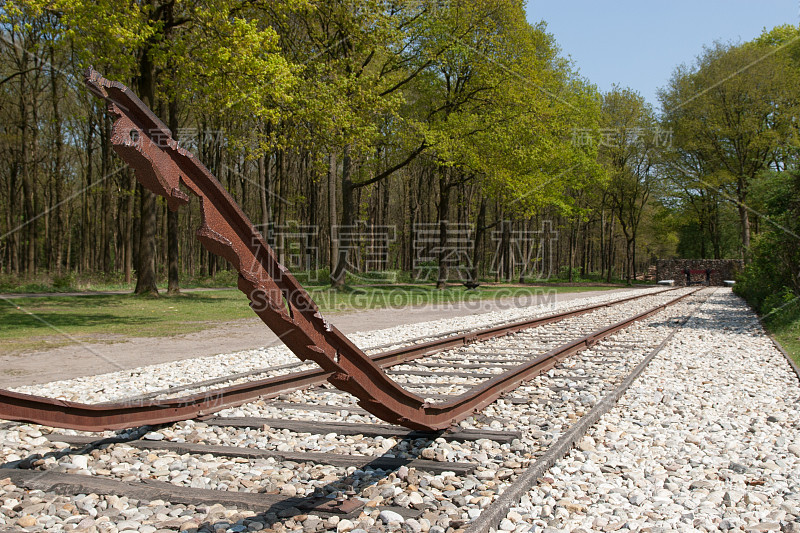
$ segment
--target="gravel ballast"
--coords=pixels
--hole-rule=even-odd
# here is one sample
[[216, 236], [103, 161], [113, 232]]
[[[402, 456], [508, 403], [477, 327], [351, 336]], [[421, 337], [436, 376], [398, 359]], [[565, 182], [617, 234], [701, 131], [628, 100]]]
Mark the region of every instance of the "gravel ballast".
[[[14, 461], [35, 453], [45, 455], [37, 468], [131, 482], [157, 480], [188, 488], [274, 493], [291, 498], [354, 489], [365, 505], [360, 515], [345, 518], [317, 516], [312, 513], [291, 517], [216, 506], [196, 506], [91, 494], [63, 496], [23, 490], [0, 477], [0, 530], [55, 531], [241, 531], [365, 532], [454, 533], [464, 529], [491, 506], [503, 492], [583, 415], [610, 393], [685, 316], [694, 315], [653, 360], [612, 411], [606, 413], [569, 454], [546, 473], [499, 522], [501, 531], [717, 531], [796, 531], [800, 481], [800, 418], [797, 406], [800, 388], [786, 361], [762, 331], [753, 313], [727, 289], [718, 289], [700, 306], [711, 290], [681, 302], [564, 361], [513, 391], [514, 402], [504, 398], [459, 424], [463, 428], [519, 432], [519, 437], [504, 445], [487, 439], [469, 442], [300, 433], [272, 428], [239, 429], [188, 421], [151, 431], [144, 439], [254, 448], [284, 452], [307, 452], [466, 462], [478, 465], [472, 474], [434, 473], [403, 467], [391, 472], [277, 459], [243, 459], [139, 449], [122, 443], [86, 454], [51, 455], [63, 446], [49, 428], [21, 423], [0, 431], [0, 460]], [[354, 407], [349, 397], [329, 390], [287, 392], [279, 401], [299, 405], [290, 411], [260, 400], [222, 413], [229, 416], [254, 416], [373, 423], [380, 421]], [[413, 332], [399, 328], [370, 332], [363, 345], [402, 343], [422, 335], [494, 324], [503, 317], [492, 315], [415, 325]], [[100, 381], [67, 381], [51, 385], [53, 393], [67, 395], [104, 385]], [[123, 392], [124, 374], [105, 380], [106, 392], [95, 388], [94, 401], [104, 401]], [[553, 312], [549, 307], [507, 311], [506, 321]], [[168, 382], [174, 366], [159, 366], [140, 370]], [[572, 307], [625, 296], [618, 293], [568, 303]], [[514, 347], [514, 337], [496, 339], [493, 345]], [[327, 412], [314, 412], [312, 403], [337, 408]], [[457, 389], [430, 389], [430, 394], [457, 393]], [[421, 392], [428, 377], [414, 377]], [[452, 358], [468, 358], [469, 347]], [[237, 364], [229, 372], [243, 371]]]
[[[112, 402], [164, 389], [233, 374], [274, 367], [299, 362], [297, 357], [284, 346], [280, 345], [160, 364], [125, 370], [10, 389], [18, 392], [86, 403]], [[406, 345], [404, 341], [451, 332], [462, 332], [504, 323], [531, 318], [642, 294], [646, 292], [657, 292], [663, 289], [635, 289], [570, 300], [563, 302], [543, 302], [541, 298], [532, 300], [538, 304], [472, 315], [399, 326], [377, 330], [360, 332], [349, 336], [351, 340], [364, 349], [381, 346], [381, 351]], [[285, 373], [289, 370], [278, 372], [270, 372], [257, 376], [261, 378]], [[310, 365], [302, 368], [313, 368], [317, 365]]]
[[543, 530], [548, 533], [563, 531], [775, 531], [800, 532], [800, 386], [786, 359], [773, 345], [746, 304], [729, 290], [719, 289], [654, 360], [613, 409], [592, 428], [565, 459], [559, 461], [500, 523], [500, 531]]

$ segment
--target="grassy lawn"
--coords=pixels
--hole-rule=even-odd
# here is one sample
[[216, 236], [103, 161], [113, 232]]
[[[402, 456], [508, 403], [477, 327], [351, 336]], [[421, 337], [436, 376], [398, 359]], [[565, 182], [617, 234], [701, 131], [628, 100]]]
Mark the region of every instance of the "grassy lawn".
[[[163, 296], [156, 298], [116, 295], [63, 296], [28, 298], [13, 298], [0, 300], [0, 352], [13, 353], [48, 348], [72, 343], [76, 339], [93, 342], [115, 342], [131, 336], [166, 336], [196, 332], [216, 323], [255, 317], [244, 294], [236, 290], [226, 291], [198, 291], [173, 297]], [[436, 303], [440, 304], [501, 298], [512, 298], [531, 304], [547, 302], [550, 295], [557, 293], [604, 290], [608, 287], [535, 287], [492, 285], [469, 291], [460, 286], [437, 290], [430, 285], [407, 284], [402, 286], [374, 285], [355, 288], [349, 292], [332, 291], [326, 287], [311, 287], [312, 296], [324, 312], [331, 313], [373, 308], [398, 307]]]
[[799, 366], [800, 364], [800, 316], [791, 321], [777, 326], [773, 326], [769, 328], [779, 342]]
[[774, 335], [775, 338], [798, 365], [800, 365], [800, 298], [794, 298], [794, 299], [776, 308], [762, 317], [762, 321], [767, 330]]
[[[45, 273], [32, 276], [22, 277], [0, 274], [0, 294], [95, 292], [112, 291], [133, 291], [136, 282], [125, 283], [120, 273], [104, 274], [99, 273], [75, 274], [56, 276]], [[347, 283], [356, 286], [372, 285], [379, 286], [388, 283], [407, 285], [419, 285], [421, 281], [410, 272], [394, 270], [362, 274], [347, 273]], [[181, 275], [180, 284], [182, 288], [236, 288], [238, 274], [234, 271], [220, 270], [213, 277]], [[326, 269], [317, 271], [299, 271], [293, 273], [304, 286], [323, 288], [328, 286], [329, 273]], [[529, 277], [524, 280], [526, 284], [550, 286], [568, 283], [568, 278], [555, 276], [547, 279], [540, 279]], [[569, 284], [608, 285], [604, 277], [597, 275], [582, 277], [576, 274]], [[158, 288], [165, 291], [168, 285], [165, 278], [158, 281]], [[627, 286], [624, 280], [612, 279], [611, 284], [621, 286]], [[494, 278], [484, 278], [479, 280], [485, 284], [492, 284]], [[634, 280], [634, 285], [640, 285], [646, 282]]]

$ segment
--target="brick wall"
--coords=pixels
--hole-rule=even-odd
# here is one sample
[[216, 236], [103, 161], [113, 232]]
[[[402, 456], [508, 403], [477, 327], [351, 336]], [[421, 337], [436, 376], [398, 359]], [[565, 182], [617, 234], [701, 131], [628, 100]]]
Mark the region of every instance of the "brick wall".
[[668, 260], [657, 260], [656, 269], [656, 281], [669, 280], [674, 280], [676, 286], [687, 286], [687, 276], [686, 272], [688, 269], [691, 283], [705, 283], [707, 278], [707, 271], [710, 271], [710, 286], [723, 286], [723, 280], [734, 280], [735, 276], [743, 267], [743, 262], [738, 260], [703, 259], [701, 260], [672, 259]]

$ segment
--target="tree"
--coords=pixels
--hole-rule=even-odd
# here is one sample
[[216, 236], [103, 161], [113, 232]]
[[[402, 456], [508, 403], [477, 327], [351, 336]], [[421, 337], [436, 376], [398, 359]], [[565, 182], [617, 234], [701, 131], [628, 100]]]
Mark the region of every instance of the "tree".
[[751, 238], [751, 221], [748, 200], [753, 181], [768, 167], [778, 151], [791, 138], [798, 109], [798, 74], [796, 69], [789, 68], [782, 51], [760, 41], [738, 45], [716, 44], [704, 51], [693, 68], [679, 67], [666, 87], [659, 95], [664, 112], [664, 120], [680, 139], [679, 150], [696, 161], [704, 175], [694, 176], [707, 184], [712, 174], [719, 182], [722, 193], [736, 203], [740, 223], [742, 255], [748, 261]]
[[610, 200], [626, 242], [626, 259], [625, 278], [629, 285], [636, 275], [636, 239], [645, 206], [649, 200], [655, 178], [653, 170], [658, 156], [659, 140], [653, 111], [641, 95], [631, 90], [616, 87], [604, 96], [601, 124], [607, 137], [602, 154], [610, 172], [608, 191]]
[[[427, 108], [422, 112], [424, 133], [429, 155], [437, 165], [439, 242], [440, 251], [437, 287], [442, 288], [448, 279], [447, 243], [452, 191], [470, 179], [479, 182], [486, 192], [498, 198], [506, 216], [530, 216], [543, 206], [562, 197], [564, 182], [576, 184], [593, 172], [584, 172], [595, 156], [586, 154], [591, 148], [572, 143], [572, 132], [581, 125], [589, 129], [597, 126], [591, 117], [596, 106], [589, 89], [572, 74], [567, 63], [559, 57], [557, 47], [543, 25], [533, 26], [525, 23], [521, 5], [515, 2], [480, 3], [464, 2], [452, 6], [439, 17], [438, 39], [450, 39], [453, 45], [437, 56], [426, 76], [420, 79], [420, 99]], [[487, 228], [479, 222], [476, 226], [476, 243]], [[485, 216], [485, 207], [478, 210], [478, 220]]]
[[[174, 111], [181, 99], [193, 98], [200, 111], [213, 109], [215, 113], [238, 112], [251, 116], [273, 118], [276, 101], [282, 101], [294, 81], [291, 70], [279, 51], [276, 31], [256, 18], [247, 18], [251, 11], [250, 2], [231, 0], [210, 0], [189, 5], [175, 0], [153, 0], [125, 5], [121, 12], [114, 3], [77, 0], [57, 2], [47, 8], [60, 11], [66, 34], [83, 47], [84, 62], [110, 65], [109, 77], [132, 77], [137, 95], [176, 130], [180, 123]], [[140, 206], [136, 294], [157, 294], [155, 261], [156, 253], [156, 202], [153, 194], [139, 186]], [[177, 253], [174, 249], [170, 255], [170, 292], [177, 291], [176, 269]], [[177, 247], [177, 225], [174, 216], [169, 216], [169, 248]]]

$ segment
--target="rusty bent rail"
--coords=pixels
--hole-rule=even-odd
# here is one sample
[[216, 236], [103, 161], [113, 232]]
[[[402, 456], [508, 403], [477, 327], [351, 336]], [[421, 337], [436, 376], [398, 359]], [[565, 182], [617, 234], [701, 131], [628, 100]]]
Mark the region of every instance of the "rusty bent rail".
[[[260, 398], [269, 398], [286, 391], [322, 383], [332, 375], [321, 368], [267, 378], [181, 397], [162, 400], [135, 399], [111, 403], [87, 404], [30, 395], [9, 391], [0, 391], [0, 419], [19, 420], [79, 430], [92, 431], [122, 429], [143, 425], [151, 425], [174, 422], [206, 415]], [[383, 368], [403, 363], [433, 353], [555, 322], [647, 296], [644, 294], [537, 318], [452, 336], [373, 355], [372, 360]], [[560, 358], [590, 346], [603, 338], [692, 294], [688, 293], [673, 300], [634, 317], [594, 332], [583, 338], [550, 351], [499, 376], [504, 379], [500, 390], [482, 391], [482, 400], [475, 409], [486, 405], [521, 382], [549, 369]], [[440, 408], [471, 398], [474, 393], [474, 389], [453, 402], [437, 404]], [[672, 292], [680, 289], [669, 289], [661, 292]]]
[[[385, 421], [420, 430], [441, 430], [490, 403], [525, 380], [553, 366], [557, 359], [592, 345], [599, 340], [686, 297], [689, 293], [544, 354], [483, 383], [457, 398], [445, 403], [427, 404], [424, 399], [405, 390], [384, 372], [378, 360], [369, 357], [336, 328], [326, 321], [308, 293], [278, 260], [268, 244], [216, 178], [190, 153], [177, 145], [168, 128], [125, 85], [105, 79], [92, 69], [88, 69], [85, 82], [92, 92], [107, 101], [110, 113], [116, 117], [110, 141], [118, 155], [134, 169], [136, 177], [146, 188], [166, 198], [169, 208], [174, 210], [190, 201], [182, 186], [200, 199], [203, 220], [196, 236], [207, 249], [231, 262], [239, 273], [238, 287], [250, 300], [252, 309], [301, 361], [312, 360], [321, 367], [322, 372], [312, 371], [239, 385], [173, 400], [126, 402], [115, 404], [89, 405], [4, 391], [0, 394], [0, 418], [30, 421], [68, 428], [94, 431], [176, 421], [195, 417], [256, 398], [283, 379], [282, 389], [316, 383], [323, 377], [338, 388], [356, 396], [361, 407]], [[480, 339], [474, 334], [466, 334], [460, 344]], [[513, 332], [509, 329], [490, 336]]]

